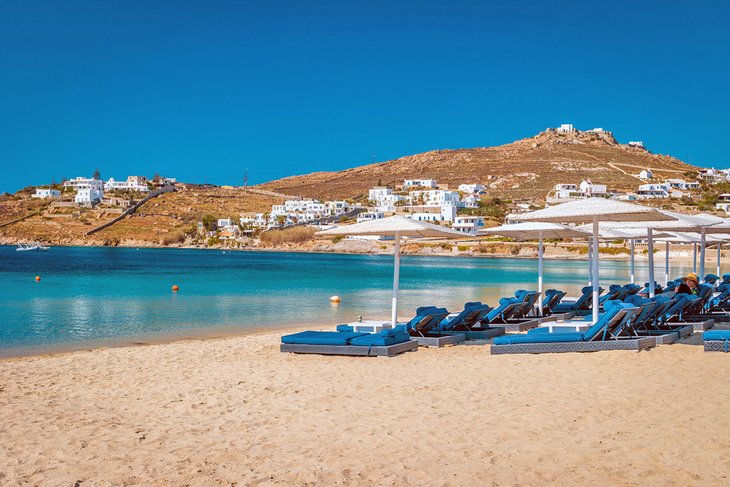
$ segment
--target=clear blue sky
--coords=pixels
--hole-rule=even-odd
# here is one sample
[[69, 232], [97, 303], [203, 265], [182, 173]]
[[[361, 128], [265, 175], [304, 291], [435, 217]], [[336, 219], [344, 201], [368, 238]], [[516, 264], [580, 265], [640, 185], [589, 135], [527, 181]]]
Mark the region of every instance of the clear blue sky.
[[601, 127], [612, 130], [620, 141], [643, 140], [651, 151], [670, 154], [700, 165], [729, 167], [727, 142], [730, 131], [730, 7], [723, 1], [544, 2], [434, 1], [204, 1], [0, 1], [0, 191], [14, 191], [26, 185], [90, 174], [98, 167], [103, 178], [158, 173], [193, 182], [240, 185], [245, 167], [251, 183], [320, 170], [336, 170], [433, 149], [490, 146], [532, 135], [549, 126], [572, 122], [579, 128]]

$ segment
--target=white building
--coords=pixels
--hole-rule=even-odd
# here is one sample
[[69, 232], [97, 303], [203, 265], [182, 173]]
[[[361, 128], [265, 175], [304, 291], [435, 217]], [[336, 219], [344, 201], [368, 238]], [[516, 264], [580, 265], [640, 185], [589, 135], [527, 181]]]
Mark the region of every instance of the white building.
[[686, 191], [695, 190], [700, 190], [700, 182], [688, 182], [682, 179], [668, 179], [664, 182], [673, 188]]
[[35, 193], [30, 197], [34, 198], [47, 199], [47, 198], [54, 199], [59, 198], [62, 193], [58, 190], [47, 188], [36, 188]]
[[480, 196], [477, 194], [468, 194], [470, 195], [464, 197], [461, 202], [464, 208], [476, 208], [479, 206]]
[[651, 170], [647, 168], [648, 169], [642, 170], [639, 174], [639, 178], [646, 180], [653, 179], [653, 174]]
[[441, 190], [424, 190], [422, 191], [411, 191], [409, 194], [409, 201], [411, 205], [428, 206], [440, 206], [447, 205], [460, 206], [460, 200], [459, 193], [455, 191]]
[[572, 124], [561, 124], [557, 129], [558, 134], [559, 133], [574, 133], [577, 131], [576, 130]]
[[406, 189], [414, 187], [419, 187], [435, 189], [439, 187], [438, 186], [436, 180], [432, 179], [414, 179], [410, 180], [404, 180], [403, 188]]
[[357, 219], [357, 223], [361, 223], [367, 221], [371, 221], [378, 220], [384, 218], [383, 212], [363, 212], [358, 215]]
[[74, 190], [87, 189], [95, 190], [103, 193], [104, 184], [100, 179], [78, 177], [64, 182], [63, 186], [73, 188]]
[[233, 226], [233, 220], [230, 218], [224, 218], [222, 219], [218, 219], [217, 222], [217, 227], [219, 228], [223, 228]]
[[593, 184], [589, 179], [581, 182], [578, 188], [583, 197], [603, 196], [607, 195], [607, 185]]
[[472, 216], [460, 215], [455, 218], [452, 228], [455, 230], [465, 234], [475, 236], [484, 226], [484, 219], [480, 216]]
[[405, 197], [393, 194], [392, 189], [385, 187], [374, 187], [369, 190], [368, 200], [375, 206], [378, 212], [395, 212], [397, 204], [405, 200]]
[[562, 199], [568, 199], [580, 196], [578, 195], [578, 186], [574, 184], [556, 184], [554, 188], [555, 198]]
[[599, 133], [603, 133], [607, 131], [602, 128], [595, 128], [584, 131], [587, 133], [594, 133], [598, 134]]
[[726, 214], [730, 212], [730, 194], [727, 193], [719, 195], [718, 200], [716, 204], [716, 209], [724, 211]]
[[77, 190], [75, 197], [75, 202], [79, 204], [95, 204], [99, 202], [103, 197], [103, 191], [97, 189], [85, 188], [81, 188]]
[[326, 201], [325, 205], [328, 215], [338, 215], [346, 213], [353, 209], [353, 205], [343, 200], [341, 201]]
[[671, 189], [668, 184], [664, 183], [655, 183], [649, 184], [640, 185], [637, 191], [636, 190], [637, 199], [655, 199], [668, 198], [672, 197]]
[[643, 141], [629, 141], [627, 145], [631, 147], [644, 148], [644, 146]]
[[113, 178], [110, 178], [104, 185], [104, 191], [121, 190], [125, 190], [143, 192], [149, 192], [149, 188], [147, 184], [147, 178], [143, 176], [128, 176], [127, 181], [117, 181]]
[[458, 187], [458, 191], [464, 193], [473, 194], [482, 192], [486, 189], [484, 185], [479, 184], [475, 183], [476, 184], [460, 184]]

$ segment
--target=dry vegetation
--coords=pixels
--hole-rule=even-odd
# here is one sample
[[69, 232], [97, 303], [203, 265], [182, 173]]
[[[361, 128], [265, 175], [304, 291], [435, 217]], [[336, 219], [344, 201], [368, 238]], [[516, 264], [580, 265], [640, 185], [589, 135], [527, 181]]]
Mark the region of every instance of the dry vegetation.
[[260, 237], [262, 244], [266, 246], [280, 246], [287, 243], [296, 244], [305, 242], [313, 238], [316, 231], [314, 228], [308, 227], [293, 227], [282, 230], [270, 230], [262, 233]]

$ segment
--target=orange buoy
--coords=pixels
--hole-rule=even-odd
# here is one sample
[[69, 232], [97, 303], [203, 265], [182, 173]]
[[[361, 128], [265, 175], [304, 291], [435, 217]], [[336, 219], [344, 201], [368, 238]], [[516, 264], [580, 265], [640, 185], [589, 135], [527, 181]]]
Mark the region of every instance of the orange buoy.
[[335, 295], [329, 298], [330, 302], [334, 303], [338, 303], [341, 302], [341, 298], [339, 296]]
[[41, 280], [41, 277], [39, 276], [35, 276], [35, 281], [37, 282]]
[[179, 286], [177, 285], [173, 285], [172, 287], [172, 291], [176, 292], [179, 291]]

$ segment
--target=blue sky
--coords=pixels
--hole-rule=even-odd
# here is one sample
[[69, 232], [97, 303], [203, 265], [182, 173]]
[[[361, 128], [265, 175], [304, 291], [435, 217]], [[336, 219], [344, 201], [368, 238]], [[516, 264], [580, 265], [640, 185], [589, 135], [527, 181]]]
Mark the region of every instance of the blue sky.
[[90, 174], [99, 167], [103, 178], [158, 173], [193, 182], [240, 184], [246, 167], [251, 183], [320, 170], [336, 170], [433, 149], [488, 146], [509, 142], [561, 123], [573, 123], [579, 128], [602, 127], [613, 131], [620, 141], [643, 140], [651, 151], [670, 154], [699, 165], [729, 167], [730, 159], [725, 142], [730, 132], [730, 7], [722, 1], [547, 2], [429, 1], [205, 1], [0, 1], [0, 191], [14, 191], [24, 186]]

